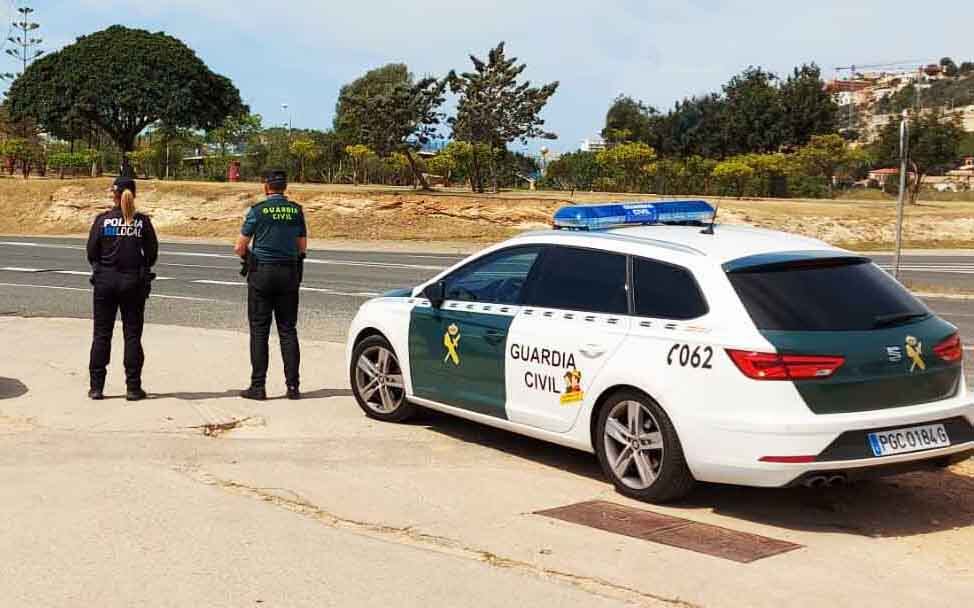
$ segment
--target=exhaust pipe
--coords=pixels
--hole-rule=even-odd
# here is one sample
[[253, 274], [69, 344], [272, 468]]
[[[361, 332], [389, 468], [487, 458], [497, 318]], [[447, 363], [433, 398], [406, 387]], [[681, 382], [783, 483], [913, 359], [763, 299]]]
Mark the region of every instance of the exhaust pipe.
[[820, 488], [824, 487], [829, 484], [829, 479], [823, 475], [818, 475], [807, 478], [804, 482], [803, 485], [808, 488]]
[[827, 484], [829, 487], [836, 486], [841, 486], [847, 484], [847, 479], [845, 475], [837, 475], [839, 474], [828, 477]]

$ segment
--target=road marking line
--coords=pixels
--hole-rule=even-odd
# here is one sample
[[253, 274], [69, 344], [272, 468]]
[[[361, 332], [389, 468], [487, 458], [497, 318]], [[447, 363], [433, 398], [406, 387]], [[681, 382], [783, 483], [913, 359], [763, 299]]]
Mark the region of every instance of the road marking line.
[[187, 268], [209, 269], [222, 270], [227, 270], [229, 271], [236, 270], [233, 266], [220, 266], [204, 265], [190, 264], [168, 263], [163, 263], [161, 262], [157, 264], [160, 266], [165, 266]]
[[18, 267], [1, 267], [0, 271], [16, 272], [20, 272], [33, 273], [43, 272], [43, 270], [34, 268]]
[[85, 271], [60, 270], [54, 270], [52, 271], [48, 271], [54, 274], [68, 275], [79, 276], [91, 276], [92, 272], [90, 271], [85, 272]]
[[[0, 287], [18, 287], [69, 291], [91, 293], [92, 288], [82, 288], [59, 286], [28, 284], [4, 283], [0, 283]], [[149, 298], [156, 298], [204, 302], [221, 302], [219, 300], [208, 298], [202, 298], [153, 293]]]
[[375, 297], [381, 294], [374, 292], [345, 292], [334, 290], [321, 288], [307, 287], [300, 287], [301, 291], [320, 293], [331, 295], [354, 297]]
[[212, 285], [229, 286], [244, 286], [247, 284], [243, 282], [236, 282], [213, 280], [194, 280], [189, 283]]

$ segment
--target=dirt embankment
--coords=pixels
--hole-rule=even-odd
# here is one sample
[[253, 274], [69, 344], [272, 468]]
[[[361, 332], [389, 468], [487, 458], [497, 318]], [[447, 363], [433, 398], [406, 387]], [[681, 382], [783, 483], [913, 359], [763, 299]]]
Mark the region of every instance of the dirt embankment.
[[[459, 190], [425, 193], [400, 188], [296, 185], [289, 191], [292, 198], [304, 206], [312, 236], [321, 239], [428, 241], [494, 241], [521, 231], [548, 226], [553, 212], [564, 204], [614, 200], [648, 199], [647, 195], [579, 194], [572, 198], [566, 193], [507, 193], [500, 195], [473, 195]], [[894, 240], [895, 204], [883, 201], [735, 200], [715, 200], [720, 206], [721, 223], [743, 223], [804, 234], [844, 246], [868, 249], [890, 247]], [[205, 237], [233, 237], [247, 208], [262, 198], [259, 185], [139, 181], [138, 207], [150, 214], [159, 231], [166, 236]], [[86, 232], [92, 217], [110, 205], [109, 180], [24, 180], [0, 178], [0, 232], [11, 234], [70, 234]], [[907, 210], [905, 238], [908, 247], [945, 248], [974, 248], [974, 202], [925, 202]]]

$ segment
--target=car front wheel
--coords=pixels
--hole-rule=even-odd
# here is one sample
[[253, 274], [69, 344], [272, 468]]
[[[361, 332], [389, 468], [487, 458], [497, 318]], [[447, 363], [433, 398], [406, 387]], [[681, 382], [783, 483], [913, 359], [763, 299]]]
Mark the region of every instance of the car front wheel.
[[382, 336], [376, 335], [364, 339], [357, 344], [353, 352], [350, 373], [350, 381], [355, 398], [361, 408], [369, 417], [388, 422], [403, 422], [416, 414], [417, 407], [405, 399], [405, 387], [402, 369], [394, 350], [388, 341]]
[[664, 411], [651, 399], [642, 393], [626, 390], [612, 395], [599, 411], [595, 438], [595, 449], [602, 468], [620, 493], [635, 499], [659, 503], [677, 500], [690, 492], [695, 483], [687, 465], [677, 433]]

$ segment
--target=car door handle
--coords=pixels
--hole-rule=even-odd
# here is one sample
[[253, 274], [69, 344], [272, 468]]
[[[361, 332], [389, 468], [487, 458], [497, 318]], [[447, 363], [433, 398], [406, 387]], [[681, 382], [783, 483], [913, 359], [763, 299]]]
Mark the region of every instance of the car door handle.
[[592, 359], [600, 357], [606, 354], [607, 350], [604, 346], [597, 344], [587, 344], [580, 348], [581, 354], [586, 357]]
[[484, 333], [484, 340], [490, 344], [497, 345], [501, 343], [505, 340], [507, 336], [507, 332], [505, 332], [494, 330], [489, 330]]

